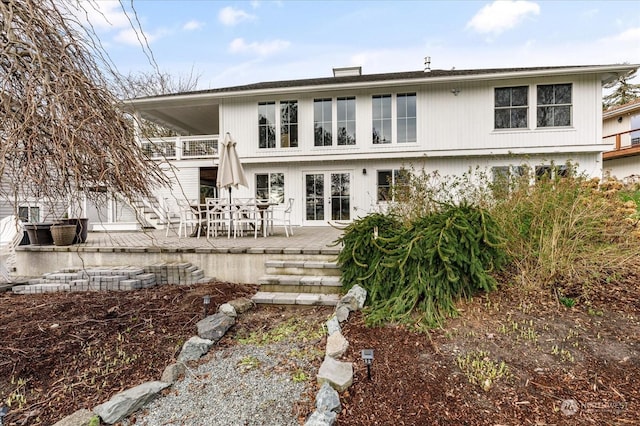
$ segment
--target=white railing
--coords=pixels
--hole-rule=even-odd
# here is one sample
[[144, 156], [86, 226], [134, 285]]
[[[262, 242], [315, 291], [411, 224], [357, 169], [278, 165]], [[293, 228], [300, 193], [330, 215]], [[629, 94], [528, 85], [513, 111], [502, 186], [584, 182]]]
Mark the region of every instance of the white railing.
[[162, 159], [175, 160], [205, 158], [213, 158], [218, 156], [218, 135], [204, 135], [200, 136], [183, 136], [159, 138], [153, 138], [142, 141], [141, 145], [143, 150], [153, 159]]

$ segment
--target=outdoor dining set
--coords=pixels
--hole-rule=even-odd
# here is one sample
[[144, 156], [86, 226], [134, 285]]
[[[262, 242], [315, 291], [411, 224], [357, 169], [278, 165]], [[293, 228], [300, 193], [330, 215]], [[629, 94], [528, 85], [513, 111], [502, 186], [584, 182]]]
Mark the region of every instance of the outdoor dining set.
[[[194, 200], [177, 200], [179, 214], [178, 237], [190, 235], [197, 237], [206, 236], [206, 238], [224, 236], [228, 238], [253, 234], [255, 239], [260, 234], [264, 237], [274, 234], [274, 226], [284, 226], [285, 236], [293, 235], [291, 224], [291, 215], [294, 199], [290, 198], [282, 205], [267, 200], [252, 198], [206, 198], [204, 204]], [[167, 235], [170, 230], [167, 226]]]

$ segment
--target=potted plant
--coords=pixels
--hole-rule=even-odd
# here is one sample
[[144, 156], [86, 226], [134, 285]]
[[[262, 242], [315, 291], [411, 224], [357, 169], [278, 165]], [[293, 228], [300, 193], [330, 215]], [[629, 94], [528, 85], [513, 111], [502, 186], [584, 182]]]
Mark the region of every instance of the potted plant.
[[23, 225], [28, 235], [29, 239], [31, 245], [49, 245], [53, 244], [53, 239], [51, 229], [53, 223], [47, 222], [40, 222], [36, 223], [30, 222]]
[[63, 222], [52, 225], [50, 229], [52, 237], [53, 243], [57, 246], [65, 246], [73, 244], [74, 240], [77, 235], [76, 228], [76, 224], [69, 224]]

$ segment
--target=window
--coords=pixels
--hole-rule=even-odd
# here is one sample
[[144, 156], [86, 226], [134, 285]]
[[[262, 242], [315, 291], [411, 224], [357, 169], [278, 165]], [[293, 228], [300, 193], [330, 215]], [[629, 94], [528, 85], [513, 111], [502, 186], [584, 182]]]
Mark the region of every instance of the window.
[[276, 144], [275, 142], [276, 136], [275, 122], [276, 110], [275, 102], [262, 102], [258, 104], [259, 132], [259, 148], [275, 148]]
[[391, 189], [395, 188], [396, 189], [404, 187], [408, 182], [408, 172], [403, 169], [395, 169], [391, 170], [378, 170], [377, 175], [377, 201], [380, 202], [391, 201], [393, 197]]
[[541, 85], [537, 86], [537, 127], [548, 127], [571, 126], [572, 92], [572, 84], [556, 84], [554, 85]]
[[508, 194], [512, 188], [513, 188], [520, 182], [522, 177], [528, 172], [523, 166], [497, 166], [492, 168], [492, 184], [491, 188], [494, 194], [499, 197]]
[[298, 128], [297, 105], [297, 101], [282, 101], [280, 104], [281, 120], [280, 145], [282, 148], [291, 147], [298, 147]]
[[549, 165], [540, 165], [535, 167], [535, 175], [537, 180], [546, 179], [550, 179], [563, 178], [568, 177], [572, 175], [572, 168], [568, 165], [553, 166]]
[[271, 173], [267, 174], [256, 174], [256, 199], [269, 199], [270, 202], [279, 204], [284, 203], [284, 173]]
[[332, 146], [332, 99], [316, 99], [314, 102], [314, 146]]
[[356, 108], [356, 102], [355, 97], [348, 97], [346, 98], [337, 98], [337, 134], [338, 138], [337, 143], [339, 145], [356, 145], [356, 116], [355, 112]]
[[494, 123], [494, 129], [528, 128], [528, 86], [520, 86], [518, 87], [495, 88], [494, 98], [495, 102]]
[[397, 94], [397, 123], [398, 143], [414, 143], [417, 141], [416, 136], [416, 93], [412, 94]]
[[632, 132], [630, 133], [631, 143], [632, 146], [640, 145], [640, 114], [635, 115], [631, 116], [630, 123], [631, 128]]
[[36, 206], [27, 206], [23, 205], [18, 207], [18, 216], [22, 222], [40, 222], [40, 208]]
[[372, 123], [372, 140], [374, 144], [387, 144], [391, 143], [392, 125], [391, 95], [378, 95], [372, 97], [372, 114], [373, 118]]

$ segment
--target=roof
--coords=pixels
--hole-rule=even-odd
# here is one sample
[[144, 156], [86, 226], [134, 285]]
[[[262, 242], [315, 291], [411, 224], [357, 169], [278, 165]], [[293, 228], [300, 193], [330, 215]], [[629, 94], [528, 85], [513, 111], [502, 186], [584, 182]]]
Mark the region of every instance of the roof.
[[603, 119], [614, 117], [636, 111], [636, 110], [640, 111], [640, 98], [622, 105], [613, 106], [609, 108], [603, 112]]
[[525, 74], [531, 73], [560, 71], [584, 73], [589, 72], [606, 72], [610, 67], [613, 71], [620, 70], [628, 72], [637, 69], [640, 65], [616, 64], [614, 65], [590, 65], [568, 66], [532, 67], [518, 68], [498, 68], [480, 69], [412, 71], [344, 76], [262, 82], [244, 85], [185, 92], [157, 96], [141, 97], [133, 100], [153, 99], [161, 97], [192, 95], [221, 94], [236, 92], [243, 92], [315, 86], [334, 85], [345, 85], [359, 83], [386, 82], [419, 80], [423, 81], [460, 78], [460, 79], [478, 76]]

